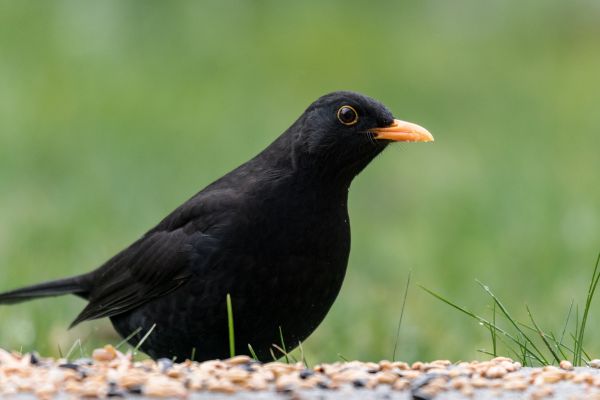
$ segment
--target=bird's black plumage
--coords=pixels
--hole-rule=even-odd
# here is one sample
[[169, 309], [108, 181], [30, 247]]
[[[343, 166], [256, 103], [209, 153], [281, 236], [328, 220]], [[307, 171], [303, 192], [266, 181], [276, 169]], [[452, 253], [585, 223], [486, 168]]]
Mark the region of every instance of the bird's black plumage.
[[74, 293], [90, 302], [72, 324], [109, 316], [117, 332], [125, 337], [142, 328], [130, 341], [135, 344], [156, 323], [155, 328], [141, 347], [151, 357], [188, 358], [194, 348], [197, 359], [223, 358], [229, 356], [226, 301], [227, 293], [232, 299], [237, 353], [247, 353], [249, 343], [260, 359], [269, 359], [272, 343], [280, 343], [280, 331], [286, 344], [294, 347], [309, 336], [324, 318], [340, 289], [345, 274], [350, 248], [350, 228], [347, 209], [348, 188], [353, 178], [393, 140], [425, 141], [425, 131], [415, 125], [402, 126], [382, 104], [368, 97], [353, 92], [335, 92], [322, 97], [308, 107], [296, 122], [261, 153], [211, 184], [188, 200], [135, 242], [94, 271], [75, 277], [41, 284], [0, 294], [0, 303], [13, 303], [38, 297]]

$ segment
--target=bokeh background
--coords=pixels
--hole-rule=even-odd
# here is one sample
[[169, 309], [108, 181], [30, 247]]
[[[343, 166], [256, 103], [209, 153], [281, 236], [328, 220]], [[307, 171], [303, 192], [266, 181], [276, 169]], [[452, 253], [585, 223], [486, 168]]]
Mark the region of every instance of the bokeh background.
[[[434, 145], [412, 144], [392, 146], [354, 181], [349, 199], [354, 242], [346, 282], [327, 319], [304, 345], [309, 361], [331, 361], [338, 358], [391, 359], [406, 279], [413, 272], [396, 357], [408, 360], [441, 358], [460, 359], [484, 358], [476, 349], [490, 347], [489, 332], [417, 287], [418, 283], [489, 317], [489, 301], [474, 279], [488, 283], [519, 319], [526, 320], [525, 304], [529, 304], [542, 326], [560, 331], [571, 299], [582, 306], [600, 241], [600, 4], [594, 0], [488, 1], [471, 0], [392, 2], [319, 1], [295, 2], [267, 1], [22, 1], [0, 1], [0, 290], [91, 270], [127, 245], [193, 193], [263, 149], [318, 96], [337, 89], [357, 90], [381, 100], [399, 117], [425, 126], [437, 137]], [[56, 355], [80, 338], [86, 351], [98, 344], [118, 341], [107, 321], [86, 323], [71, 331], [65, 329], [85, 303], [70, 296], [0, 308], [0, 346]], [[600, 327], [600, 304], [593, 302], [587, 350], [599, 355], [600, 342], [593, 338]]]

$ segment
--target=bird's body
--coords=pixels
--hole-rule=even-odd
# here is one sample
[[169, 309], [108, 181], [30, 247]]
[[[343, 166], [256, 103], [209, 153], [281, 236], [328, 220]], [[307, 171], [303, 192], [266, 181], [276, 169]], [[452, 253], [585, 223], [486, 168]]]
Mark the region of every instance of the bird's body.
[[[274, 343], [281, 344], [281, 335], [288, 346], [293, 347], [308, 337], [324, 318], [340, 290], [345, 274], [350, 248], [350, 228], [347, 207], [348, 188], [352, 180], [392, 139], [376, 141], [373, 132], [383, 131], [395, 122], [388, 110], [370, 98], [349, 92], [336, 92], [318, 100], [283, 134], [259, 155], [208, 186], [175, 210], [141, 238], [97, 269], [87, 274], [0, 294], [0, 303], [12, 303], [37, 297], [74, 293], [90, 301], [73, 323], [109, 316], [118, 333], [125, 337], [137, 331], [129, 342], [136, 343], [152, 329], [140, 348], [152, 357], [189, 358], [194, 352], [196, 359], [224, 358], [229, 355], [229, 343], [226, 296], [231, 295], [235, 331], [236, 353], [248, 353], [248, 345], [252, 346], [259, 359], [268, 359]], [[338, 148], [340, 139], [323, 132], [345, 128], [339, 112], [336, 121], [320, 122], [324, 108], [340, 109], [347, 102], [372, 120], [373, 129], [346, 138], [347, 148]]]
[[[346, 203], [347, 189], [324, 185], [305, 187], [308, 183], [295, 174], [274, 174], [273, 170], [253, 171], [253, 182], [249, 184], [245, 169], [234, 171], [193, 198], [161, 223], [158, 232], [180, 225], [181, 214], [197, 207], [200, 215], [194, 217], [184, 216], [187, 227], [179, 227], [199, 249], [193, 250], [192, 277], [176, 290], [128, 313], [111, 317], [116, 329], [124, 336], [141, 326], [144, 333], [158, 320], [168, 321], [173, 337], [165, 348], [162, 338], [153, 344], [153, 338], [161, 336], [160, 327], [147, 340], [147, 352], [154, 357], [176, 354], [181, 358], [195, 348], [198, 357], [204, 359], [223, 357], [223, 350], [228, 348], [226, 296], [229, 292], [232, 298], [237, 354], [247, 352], [249, 343], [258, 353], [259, 358], [270, 358], [269, 349], [273, 343], [281, 344], [279, 326], [286, 344], [294, 345], [303, 340], [314, 330], [325, 316], [340, 289], [345, 273], [349, 252], [350, 231]], [[338, 200], [324, 203], [322, 198]], [[181, 341], [188, 337], [194, 340]]]

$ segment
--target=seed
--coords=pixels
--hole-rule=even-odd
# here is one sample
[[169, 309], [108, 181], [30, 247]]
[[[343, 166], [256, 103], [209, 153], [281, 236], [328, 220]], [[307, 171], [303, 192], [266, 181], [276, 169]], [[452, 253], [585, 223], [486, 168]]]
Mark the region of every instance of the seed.
[[582, 373], [575, 375], [571, 381], [574, 383], [586, 383], [591, 385], [594, 381], [594, 377], [591, 374], [587, 373]]
[[411, 366], [411, 369], [414, 370], [422, 370], [424, 366], [424, 363], [419, 361], [416, 361], [418, 362], [414, 362]]
[[382, 360], [378, 363], [381, 370], [388, 370], [393, 368], [393, 367], [392, 363], [388, 360]]
[[401, 376], [411, 380], [415, 379], [420, 376], [422, 375], [422, 373], [418, 371], [410, 370], [406, 370], [408, 371], [402, 371]]
[[123, 376], [119, 379], [118, 384], [122, 387], [128, 390], [133, 387], [138, 387], [146, 383], [147, 379], [148, 379], [148, 375], [140, 371], [134, 370]]
[[100, 380], [99, 379], [84, 382], [80, 389], [79, 396], [89, 398], [93, 397], [105, 397], [106, 393], [107, 393], [108, 389], [104, 383], [101, 378]]
[[410, 369], [410, 366], [405, 362], [393, 362], [392, 364], [393, 368], [397, 368], [401, 370], [406, 370]]
[[406, 380], [408, 379], [399, 378], [393, 383], [392, 388], [393, 390], [397, 390], [400, 391], [408, 389], [410, 386], [410, 381]]
[[267, 381], [259, 376], [255, 375], [245, 383], [245, 388], [250, 389], [248, 390], [259, 391], [266, 390], [268, 387]]
[[465, 377], [460, 377], [453, 379], [450, 384], [451, 387], [455, 389], [459, 390], [466, 386], [470, 385], [469, 383], [469, 379], [468, 379]]
[[250, 377], [250, 373], [246, 371], [239, 368], [231, 368], [224, 376], [225, 378], [229, 380], [233, 383], [240, 383], [245, 381]]
[[505, 357], [496, 357], [491, 360], [491, 361], [495, 363], [508, 362], [512, 363], [514, 362], [511, 358]]
[[173, 362], [171, 359], [165, 358], [161, 358], [157, 360], [157, 365], [160, 371], [163, 373], [167, 372], [168, 370], [172, 368], [174, 363]]
[[554, 391], [551, 386], [545, 386], [538, 389], [531, 393], [531, 399], [536, 400], [545, 398], [553, 395]]
[[143, 393], [148, 396], [163, 397], [183, 397], [187, 395], [187, 391], [181, 383], [175, 380], [164, 377], [157, 377], [156, 379], [152, 379], [148, 381], [144, 389]]
[[526, 381], [522, 380], [512, 380], [514, 381], [509, 381], [504, 383], [503, 388], [506, 390], [521, 391], [525, 391], [528, 387], [528, 385]]
[[485, 388], [489, 386], [489, 382], [487, 379], [479, 378], [473, 378], [470, 383], [473, 387], [478, 388]]
[[574, 369], [572, 363], [566, 360], [561, 360], [559, 366], [560, 364], [560, 368], [570, 371]]
[[391, 372], [385, 371], [387, 372], [381, 372], [376, 375], [377, 383], [380, 384], [386, 384], [390, 385], [394, 383], [397, 378], [398, 378], [397, 375]]
[[117, 354], [117, 353], [114, 347], [110, 345], [106, 345], [105, 347], [100, 349], [96, 349], [93, 351], [92, 358], [96, 361], [102, 362], [106, 362], [111, 361], [116, 358]]
[[232, 357], [224, 361], [228, 364], [233, 365], [247, 364], [253, 361], [254, 360], [250, 357], [246, 355], [240, 355]]
[[472, 386], [466, 386], [461, 389], [461, 393], [466, 397], [472, 397], [474, 394], [474, 390]]
[[366, 364], [365, 362], [365, 367], [366, 367], [368, 372], [371, 373], [375, 373], [379, 371], [380, 369], [380, 365], [376, 363], [371, 362], [367, 362]]
[[492, 366], [485, 372], [485, 376], [488, 378], [493, 379], [501, 378], [505, 376], [507, 374], [507, 370], [503, 367], [499, 366]]
[[277, 391], [280, 392], [287, 392], [292, 390], [296, 387], [297, 387], [298, 382], [297, 378], [291, 375], [281, 375], [277, 380], [275, 386]]
[[52, 384], [48, 383], [44, 384], [43, 384], [36, 389], [35, 392], [36, 395], [41, 398], [52, 398], [53, 396], [56, 392], [56, 388]]
[[590, 361], [588, 365], [592, 368], [600, 369], [600, 359], [594, 359]]
[[207, 384], [207, 386], [206, 386], [208, 390], [213, 392], [228, 393], [235, 393], [236, 389], [233, 384], [227, 381], [223, 380], [211, 379]]
[[304, 370], [300, 371], [299, 376], [301, 379], [305, 379], [313, 375], [314, 375], [314, 371], [307, 369], [302, 369]]
[[451, 365], [452, 365], [451, 361], [447, 360], [436, 360], [431, 363], [432, 364], [438, 367], [447, 367]]
[[562, 373], [550, 372], [546, 372], [542, 374], [537, 378], [536, 379], [536, 384], [540, 384], [537, 382], [546, 383], [555, 383], [560, 381], [563, 380], [564, 375]]

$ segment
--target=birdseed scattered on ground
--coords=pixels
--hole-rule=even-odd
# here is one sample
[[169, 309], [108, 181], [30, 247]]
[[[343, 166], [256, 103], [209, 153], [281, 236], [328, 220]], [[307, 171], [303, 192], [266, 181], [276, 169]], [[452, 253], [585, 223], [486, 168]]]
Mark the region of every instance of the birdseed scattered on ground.
[[169, 359], [134, 361], [131, 353], [123, 354], [110, 345], [94, 351], [91, 359], [74, 360], [42, 358], [35, 354], [22, 354], [0, 350], [0, 396], [36, 396], [43, 399], [77, 397], [95, 398], [140, 396], [162, 398], [202, 398], [206, 394], [236, 395], [241, 398], [260, 393], [284, 394], [290, 399], [319, 398], [336, 398], [336, 393], [345, 398], [372, 398], [369, 393], [385, 394], [386, 398], [411, 399], [430, 399], [493, 398], [497, 397], [541, 399], [552, 397], [600, 399], [600, 363], [598, 359], [590, 362], [590, 367], [574, 368], [570, 362], [562, 361], [558, 367], [522, 368], [520, 363], [504, 357], [498, 357], [491, 360], [453, 363], [447, 360], [413, 363], [382, 361], [377, 363], [356, 361], [320, 364], [308, 369], [303, 363], [288, 364], [280, 362], [259, 363], [246, 356], [239, 356], [224, 360], [174, 363]]

